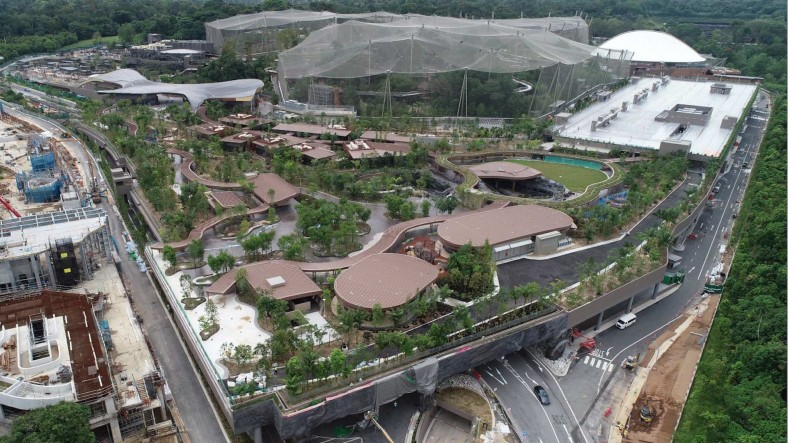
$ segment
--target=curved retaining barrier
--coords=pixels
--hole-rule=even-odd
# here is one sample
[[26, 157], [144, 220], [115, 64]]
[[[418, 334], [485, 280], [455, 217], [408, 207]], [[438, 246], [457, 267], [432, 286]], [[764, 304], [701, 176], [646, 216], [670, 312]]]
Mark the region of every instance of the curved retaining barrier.
[[[613, 175], [606, 180], [588, 186], [582, 195], [571, 200], [558, 202], [488, 193], [479, 191], [471, 194], [471, 189], [475, 188], [479, 181], [478, 177], [469, 170], [466, 166], [453, 163], [452, 159], [486, 159], [490, 157], [516, 157], [526, 155], [529, 151], [485, 151], [481, 152], [445, 154], [437, 157], [436, 162], [439, 166], [461, 174], [464, 179], [463, 183], [457, 186], [456, 190], [466, 204], [474, 196], [481, 200], [503, 201], [518, 204], [533, 204], [562, 209], [584, 205], [596, 199], [601, 191], [620, 184], [624, 178], [624, 169], [615, 162], [611, 162], [595, 160], [611, 168]], [[569, 158], [585, 159], [578, 156], [551, 153], [548, 155]]]
[[207, 187], [212, 189], [227, 190], [231, 191], [236, 190], [241, 190], [240, 184], [236, 183], [221, 182], [207, 179], [197, 174], [192, 168], [195, 159], [191, 153], [174, 148], [167, 148], [167, 154], [178, 155], [183, 159], [179, 169], [185, 179], [191, 182], [197, 182]]
[[[205, 232], [206, 231], [227, 220], [228, 220], [236, 215], [225, 215], [218, 217], [214, 217], [204, 222], [193, 229], [185, 239], [179, 241], [167, 243], [159, 242], [151, 245], [151, 248], [159, 250], [168, 245], [179, 251], [185, 250], [192, 241], [195, 240], [201, 239]], [[259, 207], [247, 210], [246, 215], [253, 215], [268, 212], [269, 206], [264, 204]]]

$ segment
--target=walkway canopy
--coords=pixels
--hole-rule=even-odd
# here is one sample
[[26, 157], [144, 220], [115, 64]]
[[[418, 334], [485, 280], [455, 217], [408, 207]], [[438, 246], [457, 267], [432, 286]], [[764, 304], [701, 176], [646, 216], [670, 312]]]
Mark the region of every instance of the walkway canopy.
[[118, 86], [118, 89], [98, 90], [99, 94], [126, 95], [144, 95], [159, 94], [183, 96], [189, 103], [192, 110], [196, 110], [204, 101], [212, 99], [230, 101], [251, 102], [255, 96], [263, 87], [263, 81], [256, 79], [244, 79], [213, 83], [185, 84], [176, 84], [157, 82], [149, 80], [133, 69], [121, 69], [108, 73], [91, 76], [83, 83], [106, 83]]

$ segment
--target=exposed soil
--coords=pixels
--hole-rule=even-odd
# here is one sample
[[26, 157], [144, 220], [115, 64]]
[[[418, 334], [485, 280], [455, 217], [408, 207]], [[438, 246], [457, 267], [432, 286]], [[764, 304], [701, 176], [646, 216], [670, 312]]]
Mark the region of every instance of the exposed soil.
[[[676, 340], [665, 353], [661, 355], [649, 374], [645, 384], [630, 414], [630, 431], [624, 441], [641, 442], [656, 442], [671, 441], [692, 382], [702, 349], [702, 338], [708, 334], [713, 314], [719, 301], [719, 296], [711, 296], [708, 300], [708, 307], [698, 316], [694, 312], [685, 315], [696, 317], [694, 321]], [[644, 361], [648, 362], [658, 346], [663, 343], [674, 334], [675, 328], [671, 328], [651, 345]], [[640, 406], [650, 405], [654, 417], [651, 423], [643, 423], [640, 417]], [[675, 325], [681, 324], [681, 318]]]
[[490, 410], [490, 406], [486, 401], [475, 392], [465, 389], [450, 387], [439, 392], [436, 396], [438, 400], [448, 403], [459, 409], [479, 418], [481, 428], [483, 423], [487, 423], [487, 430], [491, 427], [492, 422]]

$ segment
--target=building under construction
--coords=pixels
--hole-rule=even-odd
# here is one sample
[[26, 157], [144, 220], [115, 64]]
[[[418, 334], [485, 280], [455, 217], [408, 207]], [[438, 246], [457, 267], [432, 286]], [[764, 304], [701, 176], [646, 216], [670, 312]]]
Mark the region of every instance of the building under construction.
[[[125, 336], [114, 345], [111, 336], [113, 329], [122, 326], [113, 320], [119, 315], [111, 313], [110, 295], [101, 293], [85, 294], [44, 290], [0, 295], [0, 326], [4, 332], [0, 336], [0, 420], [12, 420], [28, 411], [65, 401], [81, 403], [90, 409], [90, 426], [99, 442], [115, 442], [146, 436], [155, 436], [160, 430], [172, 428], [166, 405], [166, 387], [156, 368], [141, 373], [125, 370], [124, 359], [116, 347], [122, 347], [121, 351], [132, 351]], [[124, 310], [121, 304], [115, 311]]]
[[93, 208], [81, 208], [71, 210], [30, 215], [18, 218], [0, 221], [0, 294], [48, 288], [73, 288], [86, 279], [90, 279], [103, 260], [111, 259], [111, 241], [107, 224], [107, 214], [103, 209]]

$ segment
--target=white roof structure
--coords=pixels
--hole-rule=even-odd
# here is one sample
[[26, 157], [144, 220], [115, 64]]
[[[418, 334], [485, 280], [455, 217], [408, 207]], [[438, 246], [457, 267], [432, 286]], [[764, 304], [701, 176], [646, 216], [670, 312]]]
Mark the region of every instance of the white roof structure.
[[84, 83], [95, 82], [102, 82], [118, 85], [119, 89], [97, 91], [102, 94], [136, 95], [159, 94], [168, 94], [184, 96], [189, 102], [192, 110], [196, 110], [203, 102], [209, 99], [230, 99], [238, 101], [251, 101], [257, 91], [263, 88], [263, 81], [256, 79], [244, 79], [213, 83], [191, 84], [175, 84], [156, 82], [149, 80], [133, 69], [121, 69], [109, 73], [90, 76]]
[[[647, 98], [636, 105], [631, 104], [635, 94], [653, 83], [654, 79], [642, 79], [615, 91], [607, 101], [599, 102], [572, 115], [566, 124], [555, 126], [560, 136], [574, 140], [577, 145], [583, 146], [585, 141], [624, 147], [629, 146], [657, 150], [663, 140], [691, 142], [690, 154], [706, 157], [718, 157], [722, 151], [733, 130], [720, 128], [722, 122], [728, 115], [739, 119], [756, 90], [756, 85], [748, 84], [733, 84], [729, 94], [710, 94], [711, 82], [672, 80], [655, 92], [650, 92]], [[679, 124], [654, 121], [655, 117], [678, 104], [709, 107], [713, 108], [706, 126], [692, 125], [680, 135], [672, 135]], [[619, 108], [624, 101], [630, 103], [627, 111], [618, 112], [617, 117], [607, 127], [597, 127], [596, 131], [591, 130], [592, 121], [597, 121], [599, 116], [609, 112], [613, 108]]]
[[175, 55], [193, 55], [202, 54], [203, 52], [204, 51], [189, 49], [167, 49], [169, 50], [165, 50], [161, 51], [162, 54]]
[[599, 46], [598, 54], [605, 55], [609, 49], [618, 51], [625, 50], [633, 53], [632, 62], [669, 63], [700, 63], [707, 60], [684, 42], [672, 35], [663, 32], [647, 30], [634, 30], [617, 35]]

